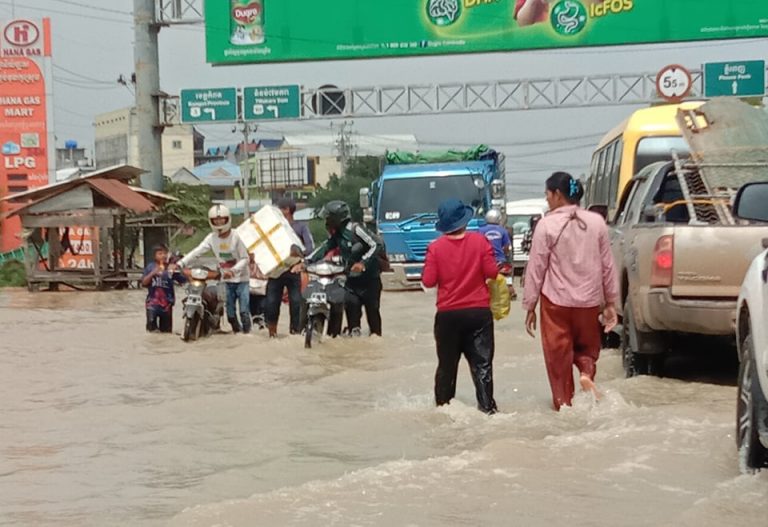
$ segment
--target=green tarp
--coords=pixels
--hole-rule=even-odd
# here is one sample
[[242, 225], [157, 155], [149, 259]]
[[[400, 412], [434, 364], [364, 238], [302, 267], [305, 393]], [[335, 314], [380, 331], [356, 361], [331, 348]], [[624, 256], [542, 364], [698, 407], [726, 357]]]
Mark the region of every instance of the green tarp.
[[491, 158], [495, 156], [495, 152], [485, 145], [479, 145], [465, 151], [455, 150], [416, 152], [417, 153], [396, 151], [396, 152], [387, 152], [386, 157], [387, 164], [397, 165], [410, 164], [423, 164], [453, 162], [470, 161], [476, 161]]

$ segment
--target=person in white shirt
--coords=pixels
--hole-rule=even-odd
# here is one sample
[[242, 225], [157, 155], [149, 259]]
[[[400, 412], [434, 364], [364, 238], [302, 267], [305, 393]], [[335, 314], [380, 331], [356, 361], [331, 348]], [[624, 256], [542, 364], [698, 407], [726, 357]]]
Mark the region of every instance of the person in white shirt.
[[[180, 265], [184, 266], [207, 253], [212, 252], [218, 260], [227, 291], [226, 306], [227, 316], [234, 333], [240, 333], [249, 334], [252, 327], [249, 302], [249, 255], [245, 244], [231, 227], [231, 214], [227, 207], [217, 204], [210, 208], [208, 215], [210, 225], [213, 231], [193, 250], [180, 261]], [[237, 315], [239, 310], [240, 318], [239, 322]]]

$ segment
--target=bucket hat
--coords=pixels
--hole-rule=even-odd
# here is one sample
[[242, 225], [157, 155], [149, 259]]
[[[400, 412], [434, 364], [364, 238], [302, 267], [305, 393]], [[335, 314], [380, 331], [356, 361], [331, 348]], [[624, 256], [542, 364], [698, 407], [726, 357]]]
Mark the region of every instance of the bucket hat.
[[474, 216], [474, 209], [466, 205], [461, 201], [457, 199], [449, 199], [442, 202], [438, 208], [438, 221], [436, 225], [437, 230], [444, 233], [451, 233], [459, 230], [466, 226]]

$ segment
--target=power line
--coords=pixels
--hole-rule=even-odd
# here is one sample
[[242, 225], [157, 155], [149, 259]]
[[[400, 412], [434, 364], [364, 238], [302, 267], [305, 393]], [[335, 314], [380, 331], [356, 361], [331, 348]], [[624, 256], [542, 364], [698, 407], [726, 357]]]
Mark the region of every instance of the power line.
[[110, 85], [115, 84], [115, 81], [106, 81], [87, 76], [68, 69], [58, 65], [54, 64], [53, 68], [61, 71], [75, 76], [85, 80], [86, 81], [92, 82], [100, 84], [108, 84]]
[[97, 86], [90, 85], [83, 83], [78, 84], [77, 82], [70, 79], [64, 79], [60, 77], [54, 76], [53, 81], [70, 87], [81, 89], [91, 90], [98, 91], [105, 91], [118, 89], [121, 87], [116, 84], [112, 86], [101, 85]]
[[125, 11], [108, 8], [87, 4], [82, 3], [71, 0], [48, 0], [68, 5], [86, 8], [91, 10], [117, 14], [133, 16], [132, 12]]
[[[24, 6], [23, 9], [51, 14], [58, 14], [68, 16], [73, 16], [81, 18], [104, 21], [125, 24], [133, 26], [133, 20], [123, 19], [108, 18], [95, 15], [90, 15], [78, 12], [66, 11], [44, 8]], [[11, 2], [4, 1], [0, 1], [0, 5], [12, 6]]]

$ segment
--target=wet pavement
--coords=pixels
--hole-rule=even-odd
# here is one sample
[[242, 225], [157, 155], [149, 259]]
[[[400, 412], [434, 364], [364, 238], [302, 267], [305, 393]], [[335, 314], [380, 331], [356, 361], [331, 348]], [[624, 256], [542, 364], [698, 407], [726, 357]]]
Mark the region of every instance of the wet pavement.
[[694, 343], [668, 363], [667, 378], [624, 378], [617, 352], [603, 352], [597, 380], [606, 397], [597, 405], [587, 395], [578, 396], [574, 408], [553, 413], [539, 345], [524, 335], [520, 310], [497, 325], [496, 397], [502, 413], [489, 417], [474, 410], [474, 392], [466, 366], [460, 369], [458, 398], [448, 408], [434, 409], [431, 394], [435, 360], [431, 331], [433, 312], [432, 297], [421, 293], [384, 295], [385, 338], [327, 341], [308, 351], [299, 337], [285, 337], [271, 343], [262, 333], [251, 337], [220, 335], [188, 345], [177, 337], [143, 333], [142, 292], [28, 294], [17, 290], [0, 292], [0, 525], [252, 526], [257, 525], [460, 526], [464, 525], [677, 526], [766, 525], [768, 474], [739, 476], [734, 442], [735, 360], [728, 346], [710, 339]]

